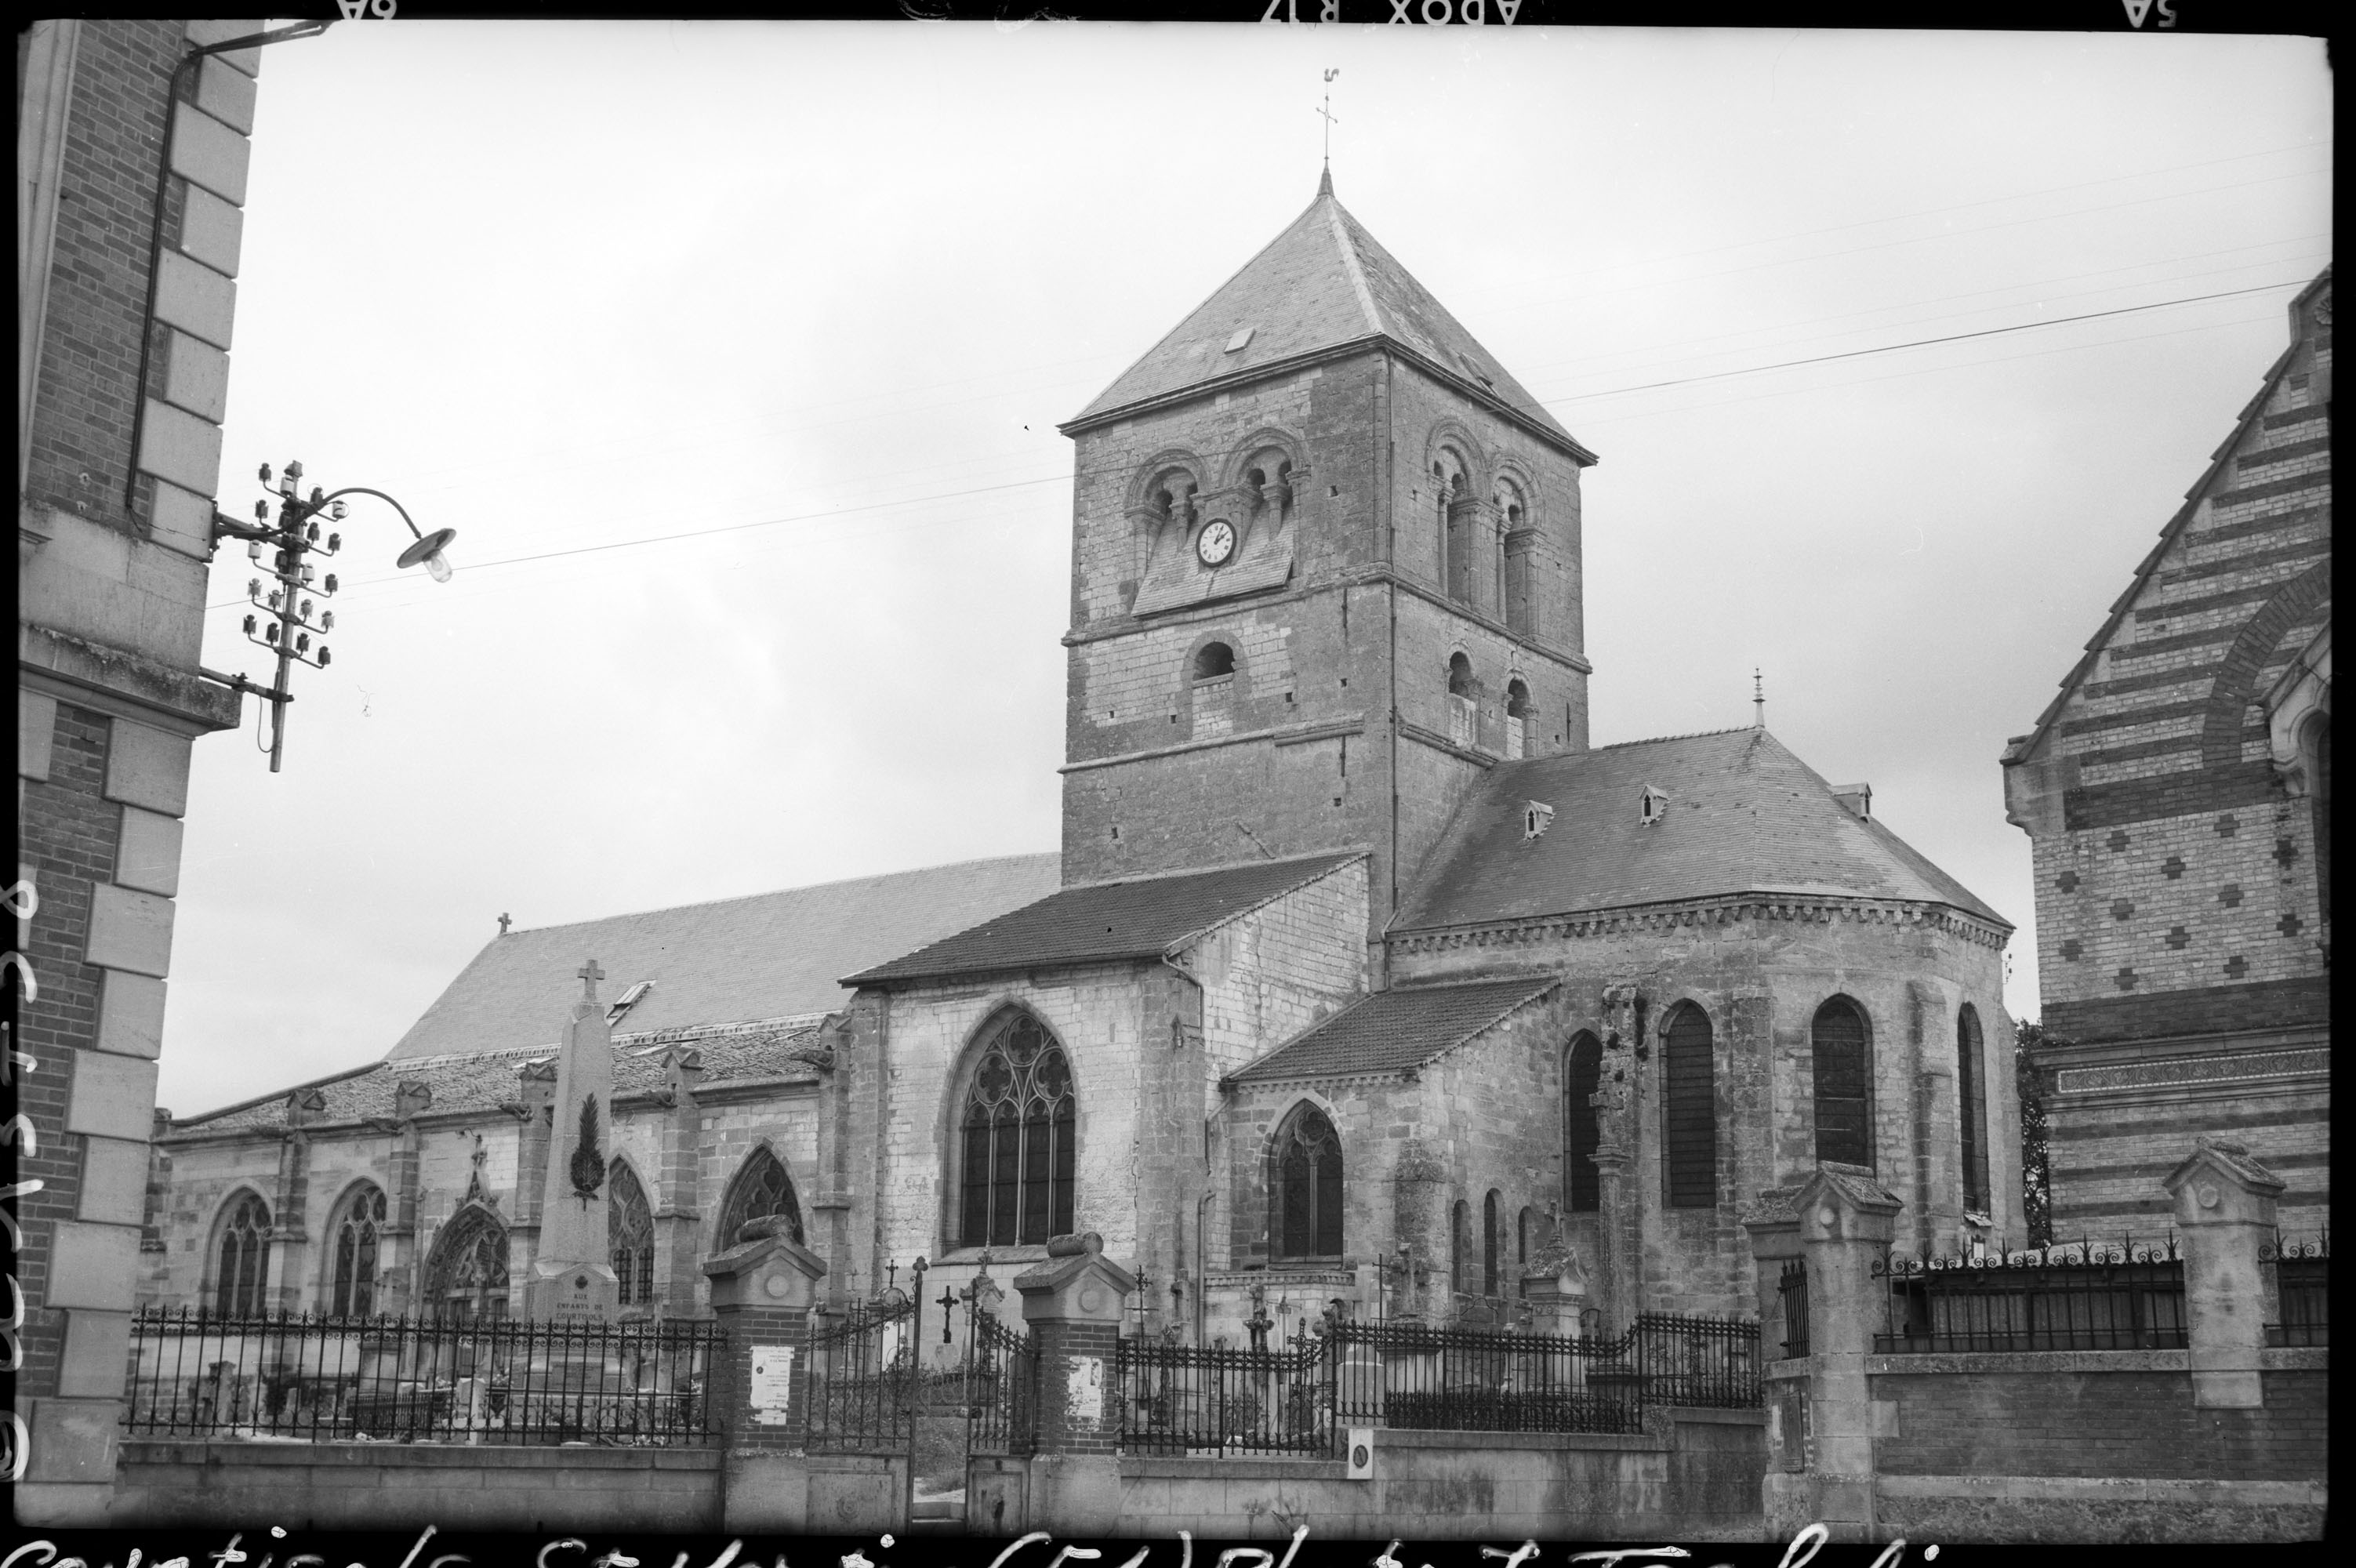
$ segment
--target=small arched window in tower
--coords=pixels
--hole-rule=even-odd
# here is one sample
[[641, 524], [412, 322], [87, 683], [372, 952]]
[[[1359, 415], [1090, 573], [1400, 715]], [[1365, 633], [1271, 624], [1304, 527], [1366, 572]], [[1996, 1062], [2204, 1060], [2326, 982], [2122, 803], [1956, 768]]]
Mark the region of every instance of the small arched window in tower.
[[1458, 746], [1469, 748], [1473, 745], [1477, 732], [1477, 703], [1472, 665], [1467, 656], [1460, 651], [1451, 654], [1448, 667], [1447, 683], [1450, 739]]
[[1432, 465], [1438, 518], [1439, 558], [1441, 587], [1448, 596], [1462, 603], [1472, 603], [1480, 565], [1474, 536], [1479, 510], [1462, 456], [1449, 448]]
[[1583, 1031], [1575, 1036], [1569, 1047], [1565, 1083], [1566, 1171], [1566, 1208], [1572, 1213], [1591, 1213], [1600, 1210], [1600, 1178], [1593, 1158], [1600, 1141], [1596, 1107], [1591, 1102], [1600, 1087], [1601, 1045], [1595, 1035]]
[[1834, 996], [1818, 1008], [1811, 1029], [1815, 1128], [1816, 1161], [1871, 1166], [1872, 1158], [1869, 1036], [1863, 1013], [1848, 998]]
[[1471, 1282], [1469, 1275], [1472, 1265], [1471, 1212], [1469, 1204], [1462, 1198], [1453, 1203], [1451, 1217], [1451, 1291], [1460, 1295], [1469, 1293]]
[[1503, 1219], [1499, 1192], [1493, 1189], [1484, 1197], [1483, 1212], [1483, 1278], [1482, 1294], [1494, 1298], [1499, 1294]]
[[1716, 1120], [1713, 1031], [1708, 1015], [1689, 1001], [1679, 1005], [1663, 1026], [1665, 1147], [1668, 1201], [1672, 1207], [1711, 1207], [1717, 1203]]
[[268, 1209], [260, 1195], [248, 1191], [234, 1202], [221, 1219], [215, 1252], [216, 1263], [215, 1310], [220, 1316], [239, 1316], [260, 1314], [265, 1310], [271, 1221]]
[[1205, 644], [1195, 652], [1190, 669], [1190, 679], [1197, 683], [1231, 677], [1235, 670], [1235, 657], [1233, 648], [1226, 642], [1215, 640]]
[[477, 1203], [462, 1207], [436, 1237], [426, 1268], [426, 1309], [434, 1318], [465, 1320], [504, 1319], [509, 1312], [509, 1232], [491, 1212]]
[[1964, 1208], [1968, 1211], [1985, 1213], [1990, 1208], [1988, 1152], [1986, 1133], [1984, 1044], [1976, 1009], [1968, 1003], [1959, 1010], [1957, 1028], [1959, 1115]]
[[723, 1203], [719, 1226], [712, 1240], [715, 1253], [739, 1244], [741, 1228], [757, 1218], [784, 1217], [788, 1222], [786, 1232], [796, 1244], [806, 1244], [797, 1193], [786, 1167], [766, 1146], [755, 1148], [740, 1169]]
[[994, 1028], [976, 1067], [961, 1122], [960, 1241], [967, 1246], [1034, 1244], [1072, 1230], [1076, 1184], [1076, 1096], [1066, 1051], [1032, 1014], [1011, 1010]]
[[1525, 682], [1517, 678], [1508, 683], [1506, 696], [1505, 737], [1505, 756], [1509, 759], [1519, 759], [1531, 754], [1534, 726], [1529, 692]]
[[645, 1189], [626, 1162], [616, 1157], [610, 1165], [608, 1184], [608, 1256], [617, 1282], [619, 1305], [627, 1306], [644, 1305], [653, 1300], [654, 1267], [654, 1237], [650, 1207]]
[[380, 1240], [387, 1215], [385, 1194], [371, 1182], [357, 1186], [343, 1200], [333, 1228], [334, 1244], [330, 1289], [330, 1311], [337, 1316], [366, 1316], [376, 1312], [375, 1289], [380, 1265]]
[[1273, 1153], [1273, 1234], [1275, 1256], [1281, 1260], [1339, 1259], [1344, 1250], [1344, 1164], [1340, 1140], [1330, 1118], [1318, 1107], [1304, 1104], [1288, 1117], [1278, 1135]]

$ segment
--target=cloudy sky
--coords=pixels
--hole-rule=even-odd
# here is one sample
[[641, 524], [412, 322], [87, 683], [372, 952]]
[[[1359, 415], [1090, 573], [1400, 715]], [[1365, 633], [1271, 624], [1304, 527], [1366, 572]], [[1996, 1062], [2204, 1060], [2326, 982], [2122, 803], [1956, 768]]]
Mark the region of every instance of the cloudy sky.
[[[300, 674], [283, 774], [269, 774], [253, 723], [197, 748], [161, 1101], [184, 1115], [379, 1058], [495, 930], [502, 910], [528, 928], [1057, 844], [1069, 518], [1067, 419], [1302, 209], [1319, 172], [1321, 70], [1335, 66], [1333, 174], [1341, 200], [1602, 459], [1586, 478], [1587, 601], [1595, 744], [1747, 723], [1752, 667], [1764, 668], [1770, 726], [1831, 780], [1869, 779], [1879, 816], [2017, 921], [2011, 1006], [2037, 1011], [2027, 838], [2004, 822], [1997, 754], [2031, 723], [2286, 340], [2285, 302], [2329, 260], [2329, 81], [2319, 42], [2252, 37], [1053, 26], [352, 23], [266, 52], [253, 152], [221, 506], [250, 512], [257, 465], [301, 457], [308, 483], [372, 485], [458, 537], [450, 585], [391, 570], [406, 531], [365, 499], [347, 524], [333, 667]], [[238, 628], [249, 564], [232, 550], [216, 566], [205, 663], [264, 674]]]

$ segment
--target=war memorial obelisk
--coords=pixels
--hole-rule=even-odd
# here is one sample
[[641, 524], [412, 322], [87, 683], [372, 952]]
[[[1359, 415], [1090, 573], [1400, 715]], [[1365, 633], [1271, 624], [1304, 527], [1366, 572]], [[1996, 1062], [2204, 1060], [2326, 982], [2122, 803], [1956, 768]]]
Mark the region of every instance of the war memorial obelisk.
[[584, 987], [564, 1030], [561, 1045], [538, 1247], [525, 1291], [525, 1315], [531, 1319], [611, 1321], [618, 1310], [618, 1284], [608, 1257], [607, 1169], [610, 1158], [611, 1100], [614, 1074], [610, 1024], [596, 989], [603, 973], [593, 957], [578, 972]]

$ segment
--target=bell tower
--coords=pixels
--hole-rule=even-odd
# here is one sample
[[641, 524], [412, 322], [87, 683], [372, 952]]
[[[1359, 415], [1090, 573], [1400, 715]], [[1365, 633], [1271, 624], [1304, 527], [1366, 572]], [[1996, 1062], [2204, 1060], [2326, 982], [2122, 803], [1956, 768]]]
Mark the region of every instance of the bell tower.
[[1063, 846], [1066, 880], [1079, 883], [1354, 847], [1371, 852], [1374, 933], [1469, 784], [1494, 767], [1588, 745], [1580, 565], [1580, 472], [1596, 460], [1338, 203], [1328, 177], [1306, 210], [1063, 429], [1077, 445]]

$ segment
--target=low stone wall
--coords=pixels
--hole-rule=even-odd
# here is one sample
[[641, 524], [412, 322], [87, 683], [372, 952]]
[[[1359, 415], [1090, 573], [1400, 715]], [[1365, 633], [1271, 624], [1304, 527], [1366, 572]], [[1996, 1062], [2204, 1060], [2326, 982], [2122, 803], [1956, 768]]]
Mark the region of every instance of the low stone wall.
[[427, 1520], [446, 1530], [714, 1531], [723, 1529], [721, 1454], [717, 1448], [520, 1447], [387, 1444], [127, 1439], [121, 1443], [114, 1492], [105, 1524], [111, 1527], [221, 1525], [243, 1530], [280, 1524], [290, 1530], [407, 1529]]

